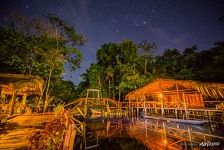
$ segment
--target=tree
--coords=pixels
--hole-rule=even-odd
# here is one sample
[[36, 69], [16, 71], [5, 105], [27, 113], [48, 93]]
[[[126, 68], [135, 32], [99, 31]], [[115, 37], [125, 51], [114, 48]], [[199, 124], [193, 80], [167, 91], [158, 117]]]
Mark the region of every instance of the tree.
[[[84, 82], [81, 82], [80, 86], [88, 86], [84, 88], [97, 87], [92, 85], [97, 85], [96, 79], [100, 78], [99, 83], [103, 93], [103, 96], [107, 97], [111, 97], [121, 99], [121, 94], [124, 98], [124, 95], [128, 90], [133, 89], [140, 85], [139, 81], [142, 83], [146, 81], [141, 79], [146, 78], [141, 75], [139, 70], [140, 58], [139, 54], [137, 52], [137, 47], [134, 41], [126, 40], [119, 43], [110, 43], [104, 44], [98, 49], [96, 54], [97, 58], [97, 64], [92, 64], [85, 74], [82, 74], [85, 78]], [[124, 82], [129, 78], [128, 82]], [[132, 82], [131, 79], [135, 79]]]
[[76, 97], [77, 99], [77, 94], [76, 92], [77, 90], [73, 82], [71, 81], [65, 81], [61, 79], [57, 82], [56, 82], [54, 87], [52, 87], [51, 95], [53, 96], [55, 100], [59, 102], [63, 102], [67, 103], [75, 99]]
[[111, 95], [111, 84], [113, 85], [112, 90], [113, 88], [113, 96], [114, 94], [114, 83], [111, 83], [112, 80], [113, 82], [114, 77], [114, 73], [116, 64], [116, 60], [118, 56], [120, 53], [118, 47], [119, 46], [115, 43], [110, 43], [102, 45], [100, 49], [98, 50], [96, 54], [97, 58], [97, 65], [100, 66], [102, 73], [100, 76], [100, 81], [102, 85], [101, 87], [103, 94], [104, 92], [103, 86], [104, 86], [103, 82], [105, 82], [106, 89], [107, 93], [107, 97], [110, 97]]
[[156, 74], [162, 75], [164, 77], [173, 77], [178, 73], [180, 65], [180, 56], [181, 56], [180, 52], [176, 49], [169, 49], [165, 50], [162, 56], [157, 56], [156, 60], [156, 64], [155, 62], [157, 69], [158, 67], [158, 73]]
[[107, 68], [106, 68], [105, 72], [106, 76], [106, 80], [108, 81], [108, 94], [110, 98], [111, 96], [111, 91], [110, 93], [111, 89], [111, 80], [113, 80], [114, 74], [114, 70], [111, 66]]
[[198, 52], [197, 51], [197, 46], [195, 45], [189, 48], [187, 48], [182, 52], [184, 53], [180, 56], [179, 67], [180, 65], [179, 69], [178, 74], [177, 72], [176, 78], [181, 79], [193, 79], [195, 78], [195, 74], [197, 61]]
[[[68, 24], [59, 18], [54, 16], [48, 16], [48, 18], [43, 19], [35, 18], [22, 19], [18, 24], [14, 21], [12, 26], [5, 27], [1, 27], [0, 31], [1, 37], [0, 48], [0, 52], [4, 54], [0, 58], [1, 62], [1, 66], [5, 66], [1, 71], [6, 72], [19, 73], [37, 75], [41, 76], [45, 81], [44, 96], [43, 98], [45, 102], [49, 96], [49, 88], [50, 88], [52, 79], [56, 79], [61, 78], [64, 71], [64, 65], [65, 63], [69, 64], [71, 70], [74, 71], [79, 65], [82, 59], [81, 51], [75, 47], [82, 45], [86, 41], [84, 36], [77, 34], [76, 30]], [[7, 66], [10, 69], [3, 69]]]
[[156, 48], [155, 43], [150, 43], [146, 41], [142, 41], [138, 46], [138, 48], [139, 48], [143, 51], [144, 65], [144, 72], [145, 76], [147, 74], [147, 70], [148, 60], [151, 59], [152, 59], [152, 54], [154, 49]]
[[223, 46], [224, 44], [219, 43], [216, 43], [216, 46], [207, 50], [202, 51], [198, 54], [197, 58], [196, 71], [195, 73], [196, 75], [195, 79], [203, 81], [222, 82], [224, 82], [223, 73], [224, 75], [224, 46]]
[[1, 52], [0, 59], [0, 66], [1, 64], [0, 70], [1, 72], [16, 73], [25, 73], [32, 74], [33, 66], [34, 68], [34, 63], [32, 57], [35, 54], [32, 50], [33, 44], [33, 40], [28, 36], [26, 34], [19, 31], [15, 29], [8, 27], [0, 27], [0, 54]]
[[[118, 71], [119, 69], [119, 74], [121, 75], [119, 81], [118, 85], [116, 87], [118, 90], [118, 98], [120, 101], [121, 97], [121, 93], [125, 94], [132, 90], [133, 90], [139, 87], [144, 85], [145, 83], [149, 81], [146, 76], [142, 76], [137, 70], [134, 70], [132, 65], [130, 64], [123, 64], [120, 62], [118, 62], [117, 69]], [[124, 100], [124, 95], [123, 98]]]

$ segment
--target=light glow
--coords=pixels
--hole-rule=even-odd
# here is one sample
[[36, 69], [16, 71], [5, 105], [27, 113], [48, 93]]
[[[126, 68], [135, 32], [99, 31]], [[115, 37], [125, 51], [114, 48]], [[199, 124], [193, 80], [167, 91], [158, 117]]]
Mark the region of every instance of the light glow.
[[162, 94], [159, 94], [159, 97], [162, 98]]

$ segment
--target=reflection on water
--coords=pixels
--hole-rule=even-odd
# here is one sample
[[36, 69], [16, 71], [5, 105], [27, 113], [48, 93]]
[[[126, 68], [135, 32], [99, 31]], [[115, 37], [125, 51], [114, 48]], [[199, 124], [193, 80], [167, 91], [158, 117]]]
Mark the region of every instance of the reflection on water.
[[133, 149], [201, 149], [205, 148], [214, 149], [221, 149], [224, 145], [223, 125], [216, 126], [213, 124], [208, 124], [205, 126], [200, 126], [183, 124], [179, 124], [171, 122], [166, 122], [150, 119], [131, 118], [115, 119], [104, 119], [96, 118], [87, 120], [84, 124], [85, 134], [82, 138], [81, 136], [76, 138], [76, 149], [126, 149], [124, 150]]
[[143, 144], [139, 142], [135, 139], [124, 137], [118, 137], [114, 138], [110, 138], [104, 139], [102, 140], [98, 149], [105, 150], [137, 150], [135, 149], [140, 150], [147, 150], [148, 148], [143, 145]]

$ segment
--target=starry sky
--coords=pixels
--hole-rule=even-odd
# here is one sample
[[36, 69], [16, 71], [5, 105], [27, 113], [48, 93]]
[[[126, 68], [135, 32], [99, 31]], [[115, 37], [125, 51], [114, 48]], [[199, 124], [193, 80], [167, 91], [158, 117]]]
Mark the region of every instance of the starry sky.
[[66, 72], [63, 79], [72, 80], [76, 85], [82, 79], [78, 76], [83, 73], [84, 73], [91, 63], [96, 62], [95, 52], [102, 44], [110, 42], [118, 42], [129, 39], [139, 43], [144, 40], [156, 43], [157, 47], [155, 54], [161, 54], [166, 48], [176, 48], [183, 51], [186, 47], [197, 45], [199, 50], [203, 50], [212, 47], [216, 41], [224, 41], [224, 28], [218, 20], [219, 17], [224, 16], [224, 0], [1, 0], [0, 11], [0, 21], [3, 22], [7, 20], [7, 15], [13, 12], [18, 12], [27, 16], [41, 16], [49, 14], [53, 14], [58, 16], [74, 26], [78, 32], [87, 36], [88, 41], [84, 46], [80, 47], [83, 53], [83, 61], [80, 69], [78, 69], [74, 72], [69, 72], [66, 65]]

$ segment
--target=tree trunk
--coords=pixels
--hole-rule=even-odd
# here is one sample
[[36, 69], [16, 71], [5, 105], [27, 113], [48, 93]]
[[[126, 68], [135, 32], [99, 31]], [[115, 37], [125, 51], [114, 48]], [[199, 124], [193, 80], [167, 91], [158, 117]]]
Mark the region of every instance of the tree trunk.
[[113, 99], [115, 99], [115, 89], [114, 86], [115, 88], [114, 84], [115, 85], [114, 81], [114, 77], [112, 76], [113, 89]]
[[119, 100], [120, 102], [121, 93], [119, 88]]
[[43, 94], [45, 94], [44, 97], [44, 113], [46, 111], [48, 104], [49, 94], [49, 90], [51, 78], [53, 70], [52, 68], [49, 72], [49, 74], [46, 85], [45, 93]]
[[99, 75], [98, 79], [99, 83], [98, 81], [99, 87], [99, 88], [101, 96], [100, 96], [102, 99], [102, 91], [103, 93], [101, 85], [101, 79]]
[[144, 70], [144, 74], [147, 74], [147, 58], [145, 58]]
[[110, 80], [109, 78], [108, 84], [109, 88], [108, 86], [109, 97], [110, 99]]

